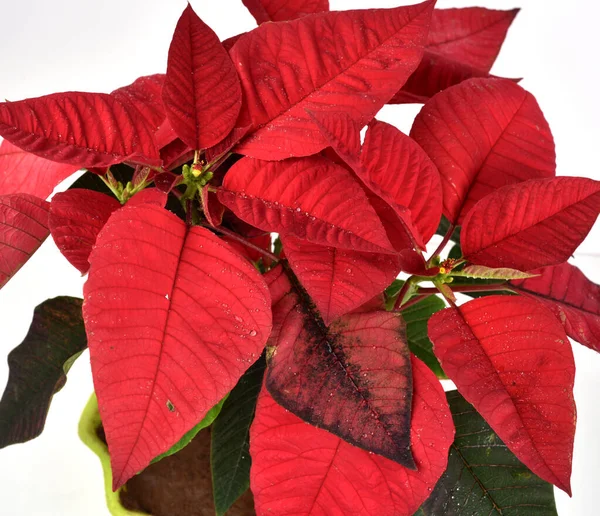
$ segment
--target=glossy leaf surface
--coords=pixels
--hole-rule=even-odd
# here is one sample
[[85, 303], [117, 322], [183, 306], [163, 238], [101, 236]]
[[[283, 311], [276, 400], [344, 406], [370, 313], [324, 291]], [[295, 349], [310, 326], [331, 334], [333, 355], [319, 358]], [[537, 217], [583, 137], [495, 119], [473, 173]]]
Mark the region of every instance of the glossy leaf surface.
[[242, 159], [229, 169], [218, 195], [220, 201], [244, 221], [266, 231], [292, 235], [314, 243], [358, 251], [377, 252], [394, 252], [383, 227], [360, 185], [348, 170], [319, 155], [308, 158], [287, 160], [283, 162], [267, 162], [250, 158]]
[[89, 256], [96, 241], [98, 234], [113, 212], [122, 206], [115, 198], [102, 193], [83, 189], [71, 189], [67, 191], [56, 194], [50, 204], [49, 228], [56, 245], [67, 260], [84, 275], [89, 269]]
[[258, 395], [261, 389], [265, 366], [264, 358], [261, 358], [251, 366], [241, 378], [228, 397], [219, 416], [212, 427], [211, 438], [211, 465], [215, 508], [218, 516], [224, 515], [235, 502], [250, 486], [250, 472], [251, 460], [249, 448], [249, 433], [251, 424], [254, 418]]
[[427, 43], [421, 63], [402, 89], [391, 101], [395, 103], [412, 102], [424, 102], [442, 90], [473, 77], [487, 77], [490, 70], [499, 52], [508, 30], [519, 10], [515, 9], [506, 11], [494, 10], [477, 7], [469, 7], [461, 9], [435, 9], [433, 13]]
[[307, 15], [321, 12], [329, 10], [329, 0], [242, 0], [244, 4], [259, 24], [267, 22], [273, 22], [291, 20]]
[[[198, 226], [189, 228], [172, 213], [153, 205], [146, 204], [117, 210], [100, 233], [90, 259], [90, 274], [84, 288], [84, 317], [88, 336], [95, 387], [109, 447], [114, 475], [114, 487], [118, 487], [157, 456], [166, 451], [200, 420], [235, 384], [244, 371], [258, 358], [271, 328], [268, 291], [257, 271], [211, 232]], [[209, 269], [202, 266], [207, 262], [212, 263]]]
[[0, 288], [5, 285], [39, 247], [49, 234], [48, 224], [49, 208], [49, 203], [43, 200], [28, 194], [13, 194], [11, 195], [0, 196]]
[[434, 350], [444, 370], [467, 401], [471, 403], [514, 454], [537, 475], [570, 493], [570, 477], [576, 414], [573, 393], [575, 366], [570, 344], [560, 323], [544, 305], [534, 300], [510, 296], [489, 296], [471, 301], [457, 308], [449, 308], [433, 315], [429, 322], [429, 335], [434, 345]]
[[108, 166], [126, 161], [157, 166], [160, 162], [152, 127], [137, 109], [113, 96], [99, 93], [67, 92], [14, 102], [0, 103], [0, 135], [22, 149], [50, 160], [87, 168]]
[[591, 281], [576, 267], [566, 262], [560, 265], [534, 270], [540, 276], [524, 280], [511, 282], [511, 287], [521, 294], [532, 296], [541, 301], [554, 312], [562, 323], [568, 336], [577, 341], [595, 350], [600, 352], [600, 286]]
[[396, 277], [400, 271], [400, 261], [398, 257], [390, 255], [360, 252], [318, 245], [292, 237], [281, 236], [285, 255], [295, 274], [316, 305], [326, 325], [341, 316], [357, 308], [384, 290]]
[[191, 148], [196, 150], [208, 148], [216, 144], [224, 138], [234, 126], [242, 103], [240, 82], [230, 58], [214, 31], [200, 19], [188, 4], [178, 22], [169, 51], [166, 80], [163, 91], [163, 99], [167, 114], [172, 126], [179, 138]]
[[433, 373], [417, 359], [411, 359], [414, 373], [414, 394], [412, 407], [411, 444], [418, 470], [411, 470], [385, 458], [357, 448], [322, 429], [311, 426], [278, 405], [264, 389], [259, 398], [256, 417], [251, 430], [251, 452], [252, 458], [251, 485], [258, 514], [291, 514], [324, 515], [332, 514], [383, 515], [392, 514], [411, 515], [430, 494], [433, 487], [446, 467], [449, 447], [453, 439], [454, 431], [450, 413], [440, 384]]
[[66, 375], [72, 363], [87, 346], [87, 342], [81, 312], [81, 299], [69, 297], [59, 297], [43, 302], [35, 308], [32, 322], [24, 341], [8, 354], [9, 373], [8, 382], [0, 403], [0, 448], [30, 440], [41, 434], [53, 395], [62, 389], [66, 382]]
[[569, 258], [590, 231], [600, 211], [600, 182], [585, 178], [567, 177], [558, 177], [544, 180], [532, 180], [525, 183], [508, 186], [481, 200], [465, 220], [461, 233], [461, 246], [464, 256], [473, 263], [490, 267], [505, 267], [526, 271], [545, 266], [561, 264]]
[[266, 387], [277, 402], [305, 421], [330, 431], [347, 441], [368, 451], [380, 454], [408, 467], [414, 468], [409, 438], [411, 416], [412, 374], [404, 324], [398, 314], [380, 310], [358, 311], [338, 319], [326, 327], [317, 314], [312, 311], [305, 294], [293, 287], [282, 267], [269, 272], [268, 280], [273, 300], [273, 331], [268, 341]]
[[308, 156], [325, 148], [327, 144], [306, 110], [313, 112], [339, 110], [347, 111], [353, 119], [364, 125], [396, 93], [416, 67], [421, 57], [433, 5], [431, 0], [414, 6], [358, 11], [330, 12], [306, 17], [290, 22], [264, 24], [240, 38], [231, 50], [230, 54], [240, 77], [245, 100], [237, 125], [241, 127], [252, 125], [251, 133], [235, 148], [240, 153], [257, 158], [278, 160], [294, 156]]
[[455, 440], [450, 449], [448, 467], [440, 479], [434, 490], [415, 516], [431, 516], [467, 514], [474, 515], [501, 514], [507, 516], [557, 516], [552, 485], [542, 480], [531, 472], [516, 458], [473, 407], [456, 391], [451, 391], [446, 394], [452, 412], [456, 430]]
[[44, 199], [48, 197], [57, 185], [78, 170], [77, 166], [58, 163], [41, 158], [33, 154], [26, 152], [15, 146], [7, 140], [3, 140], [0, 146], [0, 195], [4, 195], [16, 193], [26, 193]]
[[461, 224], [468, 213], [479, 200], [503, 186], [535, 178], [553, 177], [555, 173], [555, 153], [553, 139], [548, 125], [534, 97], [512, 81], [503, 79], [471, 79], [444, 91], [430, 100], [416, 117], [410, 134], [425, 151], [437, 167], [441, 176], [443, 196], [443, 213], [451, 222]]

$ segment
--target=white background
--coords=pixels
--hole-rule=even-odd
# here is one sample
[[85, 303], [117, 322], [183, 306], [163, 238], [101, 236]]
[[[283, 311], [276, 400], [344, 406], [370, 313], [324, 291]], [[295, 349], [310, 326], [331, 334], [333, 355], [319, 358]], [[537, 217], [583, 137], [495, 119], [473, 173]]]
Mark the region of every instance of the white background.
[[[74, 90], [108, 92], [141, 76], [165, 71], [168, 45], [178, 18], [187, 3], [183, 0], [52, 0], [1, 0], [2, 21], [0, 33], [0, 99], [17, 100], [59, 91]], [[600, 102], [598, 98], [600, 33], [597, 24], [600, 7], [594, 0], [510, 0], [438, 0], [438, 8], [477, 6], [501, 9], [523, 7], [513, 25], [493, 72], [508, 77], [525, 77], [521, 84], [536, 96], [552, 128], [556, 140], [559, 175], [582, 175], [600, 179], [597, 158], [600, 141]], [[100, 463], [79, 441], [76, 431], [78, 419], [92, 389], [87, 352], [75, 363], [65, 388], [54, 398], [43, 436], [29, 443], [0, 450], [0, 512], [9, 516], [68, 515], [106, 516]], [[600, 356], [575, 343], [577, 371], [575, 394], [579, 411], [572, 476], [573, 499], [557, 491], [557, 501], [560, 516], [585, 516], [597, 514], [597, 493], [600, 474], [600, 405], [596, 399], [600, 388]], [[61, 257], [50, 238], [15, 278], [0, 291], [0, 357], [6, 356], [25, 336], [34, 306], [48, 298], [60, 295], [81, 296], [83, 278]], [[223, 39], [256, 26], [240, 0], [193, 1], [192, 7]], [[600, 283], [599, 258], [600, 227], [598, 223], [575, 255], [574, 262], [593, 280]], [[379, 116], [407, 132], [418, 107], [390, 106]], [[400, 0], [331, 0], [332, 9], [391, 7], [411, 2]], [[5, 384], [8, 372], [4, 359], [0, 358], [0, 390]]]

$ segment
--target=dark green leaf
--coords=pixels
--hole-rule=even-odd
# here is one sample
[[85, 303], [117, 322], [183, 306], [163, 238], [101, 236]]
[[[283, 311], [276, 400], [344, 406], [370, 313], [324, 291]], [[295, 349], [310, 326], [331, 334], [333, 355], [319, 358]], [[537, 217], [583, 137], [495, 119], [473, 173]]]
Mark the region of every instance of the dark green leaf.
[[225, 396], [222, 400], [209, 410], [203, 419], [190, 430], [175, 444], [168, 450], [162, 454], [154, 458], [151, 462], [151, 464], [159, 461], [164, 458], [174, 454], [178, 452], [190, 443], [195, 436], [202, 430], [206, 428], [212, 424], [220, 413], [227, 396]]
[[489, 515], [518, 516], [549, 516], [557, 514], [554, 500], [553, 487], [532, 473], [513, 455], [470, 404], [455, 390], [446, 393], [456, 428], [456, 437], [450, 451], [448, 467], [428, 499], [416, 514], [427, 516]]
[[407, 337], [410, 350], [420, 359], [440, 378], [447, 378], [433, 352], [433, 347], [427, 333], [427, 324], [430, 317], [435, 313], [445, 307], [444, 301], [439, 297], [432, 295], [413, 305], [401, 311], [401, 313], [407, 325]]
[[249, 453], [249, 429], [254, 417], [256, 402], [261, 387], [265, 366], [265, 360], [262, 356], [242, 377], [227, 399], [220, 414], [212, 428], [211, 461], [215, 507], [218, 516], [223, 515], [231, 506], [249, 487], [249, 477], [251, 461]]
[[9, 376], [7, 386], [0, 402], [0, 448], [30, 440], [42, 433], [52, 396], [66, 384], [66, 374], [74, 361], [88, 345], [81, 313], [82, 299], [68, 297], [58, 297], [46, 301], [35, 308], [32, 322], [24, 341], [8, 354]]

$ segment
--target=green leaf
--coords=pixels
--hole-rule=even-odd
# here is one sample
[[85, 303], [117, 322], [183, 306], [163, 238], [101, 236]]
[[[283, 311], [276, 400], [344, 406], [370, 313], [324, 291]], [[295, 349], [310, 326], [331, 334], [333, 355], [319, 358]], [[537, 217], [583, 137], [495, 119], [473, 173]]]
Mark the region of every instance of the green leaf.
[[427, 324], [429, 319], [432, 315], [445, 307], [444, 301], [439, 297], [432, 295], [413, 305], [401, 311], [401, 313], [407, 325], [407, 337], [410, 350], [430, 368], [439, 378], [446, 379], [444, 372], [433, 352], [433, 346], [427, 334]]
[[232, 391], [212, 429], [211, 456], [211, 464], [215, 507], [217, 516], [222, 516], [249, 487], [249, 478], [251, 462], [249, 451], [249, 431], [255, 412], [256, 402], [262, 383], [265, 367], [265, 360], [262, 356], [244, 375]]
[[8, 382], [0, 403], [0, 448], [30, 440], [41, 434], [53, 395], [59, 391], [66, 383], [66, 374], [74, 361], [88, 345], [81, 312], [82, 300], [77, 298], [63, 296], [48, 300], [37, 306], [28, 332], [23, 342], [8, 354], [9, 375]]
[[447, 396], [456, 428], [455, 440], [450, 450], [448, 468], [438, 482], [429, 498], [416, 513], [426, 516], [449, 515], [490, 515], [495, 514], [505, 516], [556, 516], [553, 487], [529, 471], [508, 449], [471, 405], [456, 391], [450, 391]]
[[185, 434], [184, 434], [182, 438], [167, 451], [154, 458], [151, 462], [151, 464], [158, 462], [162, 459], [178, 452], [190, 443], [195, 436], [202, 430], [206, 428], [212, 424], [220, 413], [225, 402], [228, 396], [225, 396], [222, 400], [209, 410], [203, 419], [195, 426]]
[[512, 280], [515, 279], [524, 279], [537, 276], [537, 274], [533, 274], [509, 268], [494, 268], [478, 265], [467, 265], [460, 271], [453, 272], [452, 276], [482, 279]]

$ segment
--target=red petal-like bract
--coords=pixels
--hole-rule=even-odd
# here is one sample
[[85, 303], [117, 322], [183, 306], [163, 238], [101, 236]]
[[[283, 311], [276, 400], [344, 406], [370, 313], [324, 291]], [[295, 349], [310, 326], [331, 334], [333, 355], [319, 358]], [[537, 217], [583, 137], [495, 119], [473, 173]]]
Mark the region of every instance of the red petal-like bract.
[[135, 107], [155, 131], [159, 128], [164, 121], [166, 115], [162, 100], [162, 93], [165, 76], [163, 73], [138, 78], [132, 84], [120, 88], [110, 93], [124, 103], [128, 103]]
[[266, 387], [277, 402], [307, 422], [325, 429], [361, 448], [384, 456], [408, 467], [415, 468], [410, 448], [410, 431], [412, 388], [412, 374], [404, 322], [399, 314], [378, 310], [350, 314], [336, 320], [328, 326], [311, 310], [307, 296], [291, 285], [285, 272], [280, 267], [269, 273], [268, 279], [273, 301], [273, 331], [268, 341]]
[[7, 140], [3, 140], [0, 146], [0, 195], [4, 195], [16, 193], [26, 193], [43, 199], [47, 198], [58, 184], [78, 170], [77, 166], [63, 164], [44, 159], [30, 153], [26, 152], [15, 146]]
[[432, 162], [420, 147], [410, 138], [391, 125], [374, 120], [369, 125], [362, 150], [360, 146], [360, 126], [344, 113], [311, 113], [310, 113], [327, 142], [369, 189], [368, 195], [371, 203], [384, 224], [391, 242], [398, 251], [415, 247], [425, 249], [424, 241], [428, 241], [437, 229], [441, 215], [441, 201], [442, 197], [439, 174]]
[[314, 244], [291, 236], [281, 236], [285, 255], [295, 274], [314, 302], [326, 324], [357, 308], [381, 292], [392, 283], [401, 270], [399, 257], [391, 255], [359, 252]]
[[600, 286], [591, 281], [576, 267], [567, 263], [531, 271], [539, 276], [523, 280], [511, 281], [511, 287], [520, 293], [532, 296], [546, 304], [557, 316], [562, 323], [568, 336], [580, 343], [600, 352]]
[[0, 196], [0, 288], [4, 286], [8, 281], [27, 261], [49, 235], [48, 222], [49, 203], [43, 200], [28, 194], [12, 194]]
[[141, 204], [153, 204], [162, 207], [166, 205], [168, 198], [168, 194], [164, 192], [158, 188], [146, 188], [133, 195], [127, 202], [127, 206], [133, 206]]
[[201, 206], [205, 217], [210, 226], [217, 227], [221, 225], [225, 208], [219, 201], [215, 193], [209, 191], [209, 186], [205, 185], [200, 191]]
[[327, 143], [306, 111], [347, 111], [352, 118], [364, 125], [396, 93], [416, 67], [420, 61], [434, 1], [428, 1], [415, 6], [357, 11], [330, 12], [308, 16], [289, 22], [267, 23], [241, 37], [231, 50], [230, 54], [240, 76], [245, 101], [237, 125], [241, 127], [253, 125], [252, 132], [235, 148], [239, 152], [256, 158], [277, 160], [293, 156], [308, 156], [325, 148]]
[[259, 356], [271, 329], [270, 297], [263, 279], [253, 267], [211, 232], [198, 226], [189, 227], [172, 213], [153, 205], [145, 204], [116, 210], [100, 233], [91, 256], [89, 278], [84, 287], [84, 314], [96, 394], [110, 453], [115, 489], [148, 465], [151, 460], [171, 447], [232, 389], [241, 375]]
[[449, 448], [454, 438], [453, 421], [441, 386], [435, 375], [421, 362], [413, 357], [414, 391], [412, 404], [411, 443], [417, 470], [411, 470], [385, 458], [355, 447], [322, 429], [311, 426], [278, 405], [264, 388], [259, 398], [254, 421], [250, 433], [250, 451], [252, 458], [251, 483], [257, 514], [289, 515], [304, 514], [313, 516], [346, 515], [391, 515], [408, 516], [413, 514], [428, 496], [447, 465]]
[[84, 275], [89, 269], [89, 256], [96, 241], [98, 234], [114, 211], [121, 207], [120, 202], [114, 198], [99, 192], [83, 189], [72, 189], [65, 192], [56, 194], [52, 199], [50, 205], [49, 228], [56, 245], [68, 261]]
[[97, 93], [67, 92], [14, 102], [0, 103], [0, 135], [24, 150], [50, 160], [86, 168], [105, 167], [125, 161], [150, 165], [160, 165], [160, 160], [153, 134], [154, 129], [140, 112], [129, 103], [124, 103], [112, 95]]
[[251, 158], [244, 158], [230, 168], [218, 193], [219, 200], [243, 220], [265, 231], [287, 234], [315, 243], [359, 251], [393, 253], [394, 249], [386, 236], [385, 230], [361, 186], [348, 170], [321, 156], [314, 156], [301, 159], [293, 159], [280, 162], [267, 162]]
[[515, 9], [507, 11], [485, 9], [480, 7], [471, 7], [462, 9], [435, 9], [432, 16], [427, 45], [421, 62], [416, 70], [399, 93], [392, 99], [391, 103], [414, 102], [424, 102], [440, 91], [470, 78], [487, 76], [499, 52], [508, 30], [519, 10]]
[[323, 12], [329, 10], [329, 0], [241, 0], [256, 20], [258, 24], [269, 22], [285, 21], [299, 18], [308, 14]]
[[461, 246], [464, 256], [472, 263], [496, 268], [505, 267], [526, 271], [545, 266], [561, 264], [569, 258], [590, 231], [600, 211], [600, 182], [586, 178], [568, 177], [533, 180], [505, 187], [491, 194], [479, 202], [465, 219], [461, 234]]
[[242, 98], [240, 82], [228, 53], [222, 45], [218, 37], [196, 14], [189, 3], [178, 22], [169, 51], [167, 74], [163, 91], [163, 99], [169, 120], [178, 136], [190, 147], [197, 150], [211, 147], [225, 138], [234, 126], [241, 108]]
[[433, 315], [428, 324], [428, 334], [434, 345], [434, 351], [448, 377], [453, 380], [460, 392], [486, 420], [502, 440], [522, 462], [540, 477], [556, 485], [570, 494], [570, 477], [576, 414], [572, 390], [574, 381], [575, 367], [571, 346], [559, 321], [543, 304], [529, 298], [509, 296], [489, 296], [471, 301], [459, 307], [445, 309]]
[[548, 125], [534, 97], [512, 81], [504, 79], [471, 79], [444, 91], [430, 100], [416, 117], [410, 134], [425, 151], [437, 167], [441, 176], [443, 196], [443, 213], [452, 223], [461, 224], [476, 202], [500, 187], [534, 178], [552, 177], [555, 173], [555, 153], [553, 139]]

